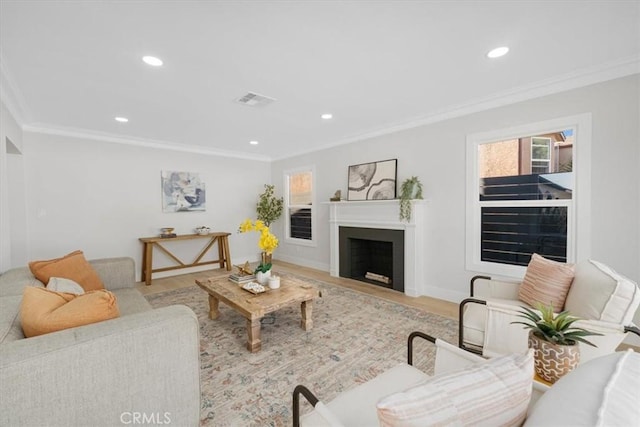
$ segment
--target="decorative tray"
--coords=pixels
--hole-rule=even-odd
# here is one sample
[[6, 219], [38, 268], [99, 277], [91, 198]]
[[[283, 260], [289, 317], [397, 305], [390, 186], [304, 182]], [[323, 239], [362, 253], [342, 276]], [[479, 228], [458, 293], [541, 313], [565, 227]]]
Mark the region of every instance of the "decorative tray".
[[251, 293], [256, 294], [264, 293], [267, 290], [266, 287], [256, 282], [249, 282], [242, 285], [241, 288]]

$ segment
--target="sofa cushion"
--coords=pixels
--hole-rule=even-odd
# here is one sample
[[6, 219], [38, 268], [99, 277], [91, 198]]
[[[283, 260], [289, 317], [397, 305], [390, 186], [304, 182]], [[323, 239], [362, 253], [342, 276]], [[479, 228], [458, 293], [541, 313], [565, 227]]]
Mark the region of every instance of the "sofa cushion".
[[540, 426], [626, 426], [637, 425], [640, 415], [640, 354], [629, 351], [614, 353], [591, 360], [580, 365], [573, 371], [559, 379], [551, 388], [544, 393], [532, 408], [525, 423], [525, 427]]
[[37, 336], [65, 329], [89, 324], [118, 317], [119, 313], [115, 297], [111, 292], [104, 290], [91, 291], [81, 295], [56, 292], [34, 287], [27, 287], [24, 292], [20, 310], [20, 318], [25, 337]]
[[11, 296], [17, 296], [21, 297], [26, 286], [44, 287], [44, 284], [35, 278], [27, 266], [8, 270], [0, 275], [0, 297]]
[[51, 277], [61, 277], [73, 280], [81, 285], [85, 291], [104, 289], [103, 283], [97, 273], [85, 258], [83, 252], [78, 250], [57, 259], [30, 262], [29, 267], [34, 276], [46, 285]]
[[381, 400], [377, 405], [378, 416], [381, 426], [471, 425], [488, 425], [519, 426], [525, 418], [532, 391], [533, 365], [533, 354], [531, 350], [523, 354], [514, 354], [493, 359], [485, 363], [477, 364], [459, 371], [436, 376], [408, 390], [390, 395]]
[[534, 253], [528, 266], [522, 284], [519, 289], [519, 293], [518, 298], [531, 306], [535, 307], [538, 302], [546, 306], [552, 304], [555, 312], [561, 312], [564, 306], [566, 297], [574, 277], [574, 266], [570, 264], [566, 264], [547, 259], [539, 255]]
[[121, 289], [116, 289], [111, 291], [116, 297], [119, 311], [121, 316], [129, 315], [151, 310], [152, 308], [150, 304], [138, 290], [133, 288], [125, 288]]
[[0, 346], [4, 343], [24, 338], [24, 335], [20, 324], [19, 313], [20, 302], [22, 298], [21, 296], [8, 296], [0, 298]]
[[579, 318], [599, 320], [619, 324], [630, 324], [640, 303], [640, 290], [637, 284], [615, 272], [604, 264], [592, 260], [577, 264], [574, 281], [566, 299], [565, 308]]

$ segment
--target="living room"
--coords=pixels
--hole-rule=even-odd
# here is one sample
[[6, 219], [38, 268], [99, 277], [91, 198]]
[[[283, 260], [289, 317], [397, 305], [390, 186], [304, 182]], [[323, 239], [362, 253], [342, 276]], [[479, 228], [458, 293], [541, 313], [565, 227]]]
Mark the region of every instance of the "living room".
[[[599, 49], [584, 48], [574, 65], [564, 65], [561, 71], [532, 73], [519, 80], [510, 59], [535, 67], [545, 54], [523, 52], [515, 44], [510, 53], [465, 75], [457, 65], [441, 72], [449, 78], [434, 85], [423, 63], [424, 86], [416, 86], [411, 103], [421, 96], [429, 107], [394, 120], [382, 120], [379, 103], [396, 103], [401, 110], [406, 87], [399, 94], [395, 77], [406, 69], [402, 66], [388, 67], [368, 89], [370, 98], [350, 98], [340, 105], [336, 93], [345, 92], [363, 70], [357, 61], [349, 71], [342, 62], [321, 70], [345, 75], [332, 99], [309, 100], [314, 116], [296, 122], [277, 109], [280, 102], [295, 110], [303, 99], [286, 97], [305, 90], [304, 84], [281, 92], [257, 70], [243, 80], [232, 82], [224, 100], [235, 114], [232, 128], [241, 136], [230, 142], [224, 136], [189, 133], [194, 121], [214, 122], [223, 111], [189, 111], [191, 88], [183, 93], [181, 87], [194, 70], [180, 74], [180, 82], [171, 82], [181, 64], [172, 61], [170, 47], [137, 45], [126, 53], [132, 65], [122, 98], [130, 88], [143, 87], [136, 105], [101, 105], [109, 90], [91, 89], [107, 77], [81, 65], [106, 52], [90, 53], [63, 42], [78, 37], [62, 19], [59, 33], [34, 30], [54, 7], [32, 2], [29, 7], [2, 1], [2, 103], [0, 137], [0, 272], [26, 265], [31, 260], [55, 258], [81, 248], [88, 259], [131, 256], [136, 264], [136, 280], [141, 280], [142, 248], [138, 238], [159, 235], [161, 227], [173, 227], [178, 234], [188, 234], [201, 225], [229, 233], [232, 264], [259, 261], [255, 235], [236, 233], [242, 220], [255, 217], [255, 203], [265, 184], [274, 184], [278, 197], [284, 194], [285, 174], [303, 168], [313, 169], [314, 205], [313, 244], [302, 245], [288, 238], [284, 219], [274, 222], [272, 232], [281, 239], [273, 259], [328, 272], [331, 260], [329, 200], [338, 189], [346, 199], [348, 166], [397, 158], [397, 183], [416, 175], [424, 185], [425, 218], [423, 295], [455, 303], [468, 296], [469, 279], [482, 271], [467, 268], [467, 221], [468, 139], [470, 135], [521, 128], [528, 125], [588, 114], [590, 150], [577, 168], [589, 196], [577, 201], [577, 244], [573, 260], [597, 259], [635, 282], [640, 281], [640, 82], [640, 53], [638, 49], [638, 3], [623, 2], [595, 2], [575, 19], [574, 35], [545, 41], [545, 48], [554, 48], [552, 58], [571, 57], [577, 45], [573, 37], [594, 21], [603, 23], [586, 32], [597, 47], [616, 46], [619, 50], [604, 56]], [[162, 170], [198, 172], [207, 189], [207, 211], [168, 213], [162, 211], [160, 178]], [[240, 89], [272, 95], [277, 101], [260, 109], [237, 105], [230, 101], [244, 94]], [[58, 65], [77, 69], [77, 88], [61, 73], [44, 66], [55, 57], [56, 45], [68, 55]], [[149, 48], [166, 62], [160, 69], [147, 69], [139, 57]], [[498, 42], [517, 37], [485, 37], [477, 61], [490, 61], [483, 55]], [[344, 120], [356, 122], [369, 113], [379, 120], [334, 131]], [[277, 134], [251, 136], [247, 129], [274, 130], [263, 125], [277, 120]], [[253, 38], [225, 48], [228, 57], [258, 40]], [[532, 3], [530, 13], [539, 17], [550, 5]], [[335, 10], [316, 18], [330, 29]], [[557, 14], [570, 12], [576, 2], [560, 2]], [[340, 25], [332, 37], [356, 37]], [[301, 82], [324, 84], [319, 74], [311, 74]], [[112, 116], [132, 112], [127, 123], [116, 123]], [[506, 85], [480, 77], [497, 72]], [[221, 70], [220, 80], [245, 70]], [[307, 133], [310, 141], [292, 142], [289, 131], [298, 138]], [[403, 53], [413, 53], [427, 42], [419, 41]], [[179, 104], [185, 105], [185, 116], [174, 116]], [[381, 48], [379, 62], [384, 62], [391, 53]], [[333, 119], [324, 121], [319, 115], [331, 111]], [[74, 99], [68, 112], [65, 91]], [[460, 89], [446, 91], [458, 85], [469, 93], [462, 97]], [[268, 17], [286, 10], [262, 11]], [[343, 50], [330, 60], [346, 59]], [[249, 146], [249, 139], [261, 140], [259, 146]], [[257, 5], [245, 2], [242, 13]], [[282, 75], [305, 72], [302, 67]], [[288, 142], [278, 149], [279, 137]], [[188, 254], [187, 244], [177, 253]], [[371, 22], [385, 21], [377, 14]], [[342, 16], [353, 17], [351, 8]], [[361, 51], [377, 52], [375, 46]], [[470, 5], [458, 2], [461, 10]], [[277, 60], [297, 51], [291, 50]]]

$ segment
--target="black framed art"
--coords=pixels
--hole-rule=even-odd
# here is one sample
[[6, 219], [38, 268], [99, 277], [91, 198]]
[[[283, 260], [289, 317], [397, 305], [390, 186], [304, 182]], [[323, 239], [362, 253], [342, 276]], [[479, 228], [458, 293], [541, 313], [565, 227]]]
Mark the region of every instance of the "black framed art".
[[396, 198], [397, 163], [397, 159], [391, 159], [382, 161], [353, 165], [349, 166], [348, 179], [348, 200], [352, 201], [359, 200], [388, 200]]

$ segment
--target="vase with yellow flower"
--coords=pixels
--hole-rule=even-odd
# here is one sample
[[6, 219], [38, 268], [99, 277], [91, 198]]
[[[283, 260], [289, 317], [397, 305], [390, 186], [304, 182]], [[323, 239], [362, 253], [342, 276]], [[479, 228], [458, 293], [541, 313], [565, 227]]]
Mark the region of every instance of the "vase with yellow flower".
[[269, 227], [261, 220], [252, 221], [251, 219], [247, 219], [240, 224], [239, 231], [242, 233], [252, 231], [256, 231], [260, 233], [260, 237], [258, 241], [258, 245], [261, 250], [261, 259], [260, 263], [255, 270], [256, 280], [263, 285], [267, 283], [271, 274], [272, 263], [271, 260], [273, 252], [278, 246], [279, 242], [276, 236], [271, 233]]

